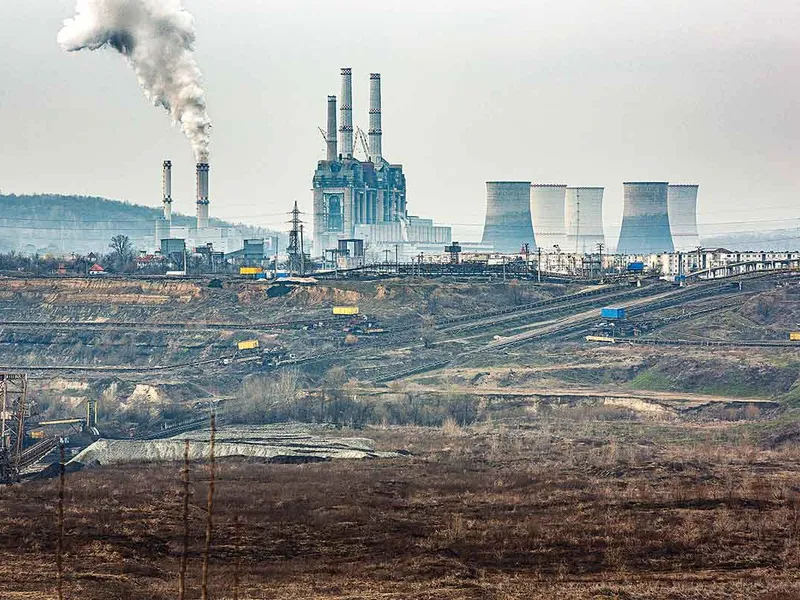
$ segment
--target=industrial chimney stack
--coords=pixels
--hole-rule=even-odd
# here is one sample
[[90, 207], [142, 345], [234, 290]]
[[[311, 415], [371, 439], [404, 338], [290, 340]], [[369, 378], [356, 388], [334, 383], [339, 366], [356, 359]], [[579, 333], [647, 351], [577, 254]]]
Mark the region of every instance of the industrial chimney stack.
[[350, 68], [341, 68], [341, 103], [340, 111], [341, 115], [340, 138], [339, 144], [342, 155], [346, 158], [353, 158], [354, 148], [352, 110], [352, 73]]
[[370, 73], [370, 97], [369, 120], [369, 146], [370, 160], [374, 163], [379, 163], [382, 159], [382, 127], [381, 104], [381, 79], [379, 73]]
[[171, 188], [171, 160], [166, 160], [163, 162], [162, 177], [163, 208], [164, 214], [164, 218], [167, 222], [171, 221], [171, 209], [172, 205]]
[[209, 223], [209, 167], [208, 163], [197, 163], [196, 168], [197, 196], [197, 230], [208, 228]]
[[327, 136], [326, 140], [327, 154], [327, 160], [331, 162], [336, 161], [338, 157], [337, 144], [337, 126], [336, 105], [337, 101], [336, 96], [328, 96], [327, 121]]

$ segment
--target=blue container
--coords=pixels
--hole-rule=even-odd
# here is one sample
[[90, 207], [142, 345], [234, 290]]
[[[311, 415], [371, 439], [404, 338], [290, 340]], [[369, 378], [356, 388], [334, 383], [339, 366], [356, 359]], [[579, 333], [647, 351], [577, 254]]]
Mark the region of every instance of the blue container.
[[629, 264], [627, 268], [629, 272], [630, 271], [635, 272], [640, 272], [644, 271], [644, 263], [642, 262], [634, 262]]
[[625, 319], [625, 308], [617, 308], [607, 307], [601, 309], [601, 318], [616, 320]]

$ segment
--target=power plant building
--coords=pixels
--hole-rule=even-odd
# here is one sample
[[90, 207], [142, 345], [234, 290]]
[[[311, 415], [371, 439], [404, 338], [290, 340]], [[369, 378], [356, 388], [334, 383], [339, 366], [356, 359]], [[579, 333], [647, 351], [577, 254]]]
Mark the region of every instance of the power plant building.
[[544, 250], [551, 250], [555, 245], [563, 249], [565, 242], [565, 197], [567, 186], [562, 184], [545, 184], [533, 183], [530, 189], [530, 198], [532, 222], [538, 244]]
[[313, 178], [313, 241], [315, 255], [322, 256], [326, 250], [337, 249], [339, 239], [363, 238], [374, 252], [376, 245], [402, 245], [405, 254], [415, 251], [407, 246], [436, 242], [437, 246], [450, 241], [450, 228], [434, 227], [431, 220], [410, 218], [407, 213], [406, 181], [402, 165], [391, 163], [384, 158], [382, 147], [381, 74], [370, 74], [370, 97], [368, 143], [364, 143], [367, 158], [364, 162], [354, 157], [354, 132], [352, 118], [352, 70], [344, 67], [341, 71], [341, 124], [337, 141], [337, 100], [335, 96], [328, 96], [326, 144], [326, 159], [318, 162]]
[[668, 212], [668, 182], [624, 182], [624, 204], [622, 225], [616, 250], [617, 254], [647, 254], [674, 251]]
[[504, 253], [518, 253], [526, 243], [531, 251], [536, 248], [536, 243], [531, 215], [531, 182], [494, 181], [486, 183], [487, 202], [486, 215], [482, 243], [493, 245], [496, 251]]
[[587, 254], [597, 252], [600, 244], [605, 244], [605, 238], [603, 224], [603, 211], [602, 213], [604, 188], [600, 187], [567, 187], [565, 199], [565, 223], [566, 237], [562, 251]]
[[670, 227], [676, 250], [684, 251], [697, 249], [700, 245], [697, 224], [697, 205], [698, 185], [690, 184], [669, 184], [668, 189], [668, 207]]

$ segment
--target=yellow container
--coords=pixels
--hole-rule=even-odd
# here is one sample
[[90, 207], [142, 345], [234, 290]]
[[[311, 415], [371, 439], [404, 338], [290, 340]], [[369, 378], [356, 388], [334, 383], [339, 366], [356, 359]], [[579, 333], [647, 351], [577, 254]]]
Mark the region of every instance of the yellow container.
[[795, 332], [790, 332], [790, 341], [800, 341], [800, 331], [793, 331]]
[[259, 274], [263, 272], [263, 267], [240, 267], [240, 275], [254, 275]]
[[251, 340], [247, 340], [238, 342], [237, 346], [239, 350], [248, 350], [257, 349], [259, 346], [259, 341], [255, 339]]
[[359, 315], [359, 308], [356, 306], [333, 306], [333, 315]]
[[30, 437], [33, 439], [43, 439], [45, 436], [45, 432], [42, 430], [36, 430], [30, 432]]
[[590, 335], [585, 337], [585, 340], [589, 342], [615, 343], [615, 338], [611, 337], [601, 336], [594, 336]]

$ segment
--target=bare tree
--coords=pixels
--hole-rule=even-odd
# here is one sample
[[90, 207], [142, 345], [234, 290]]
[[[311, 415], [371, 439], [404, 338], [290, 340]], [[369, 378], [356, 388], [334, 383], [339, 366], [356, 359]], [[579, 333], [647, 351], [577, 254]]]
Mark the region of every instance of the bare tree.
[[123, 271], [133, 259], [133, 246], [128, 236], [121, 234], [112, 237], [109, 247], [112, 251], [112, 256], [115, 266], [118, 271]]

